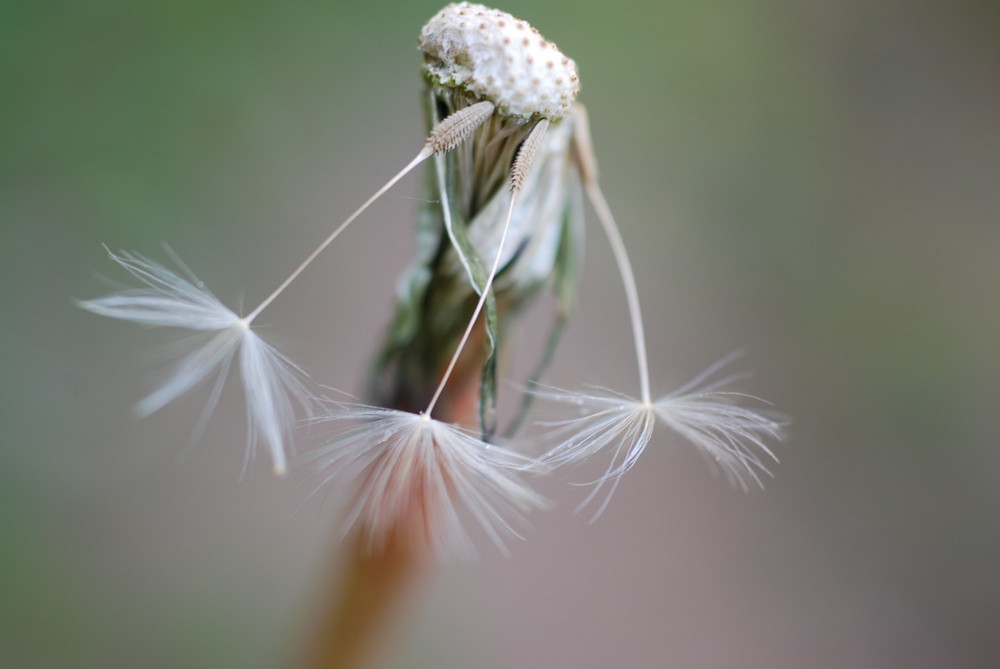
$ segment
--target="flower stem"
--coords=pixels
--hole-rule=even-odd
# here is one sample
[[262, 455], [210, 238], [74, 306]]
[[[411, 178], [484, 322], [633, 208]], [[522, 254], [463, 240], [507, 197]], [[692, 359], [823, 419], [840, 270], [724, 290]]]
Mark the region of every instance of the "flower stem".
[[374, 552], [368, 547], [363, 533], [355, 532], [348, 544], [340, 576], [327, 611], [320, 617], [321, 623], [315, 628], [312, 646], [303, 666], [304, 669], [355, 669], [373, 665], [378, 659], [375, 650], [381, 648], [380, 638], [385, 637], [395, 612], [401, 607], [421, 568], [419, 551], [414, 551], [399, 531], [393, 534], [382, 549]]

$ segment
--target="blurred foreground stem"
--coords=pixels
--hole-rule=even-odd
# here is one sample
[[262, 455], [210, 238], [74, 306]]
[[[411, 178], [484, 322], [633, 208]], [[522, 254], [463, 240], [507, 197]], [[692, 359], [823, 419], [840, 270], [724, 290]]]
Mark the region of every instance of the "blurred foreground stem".
[[304, 669], [356, 669], [360, 667], [371, 666], [383, 645], [379, 640], [384, 638], [396, 611], [400, 608], [423, 566], [422, 557], [406, 538], [404, 532], [395, 532], [382, 550], [373, 552], [368, 546], [363, 534], [356, 531], [344, 546], [346, 554], [342, 564], [342, 571], [330, 595], [330, 600], [316, 627], [309, 654], [304, 665]]

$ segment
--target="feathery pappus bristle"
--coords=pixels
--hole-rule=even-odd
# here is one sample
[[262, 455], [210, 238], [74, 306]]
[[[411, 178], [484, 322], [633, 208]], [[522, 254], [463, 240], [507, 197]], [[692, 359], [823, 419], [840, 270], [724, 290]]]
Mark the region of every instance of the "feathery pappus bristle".
[[594, 518], [604, 510], [623, 475], [633, 466], [650, 443], [657, 419], [688, 440], [714, 465], [721, 469], [731, 484], [747, 490], [749, 480], [763, 487], [760, 474], [771, 475], [763, 459], [778, 461], [764, 440], [780, 438], [783, 424], [781, 419], [734, 403], [741, 399], [757, 400], [752, 396], [720, 389], [736, 377], [732, 376], [713, 382], [705, 381], [729, 360], [728, 356], [676, 391], [649, 403], [605, 389], [588, 392], [576, 392], [543, 386], [533, 391], [540, 399], [558, 403], [572, 409], [577, 416], [541, 424], [551, 429], [546, 438], [553, 444], [539, 461], [555, 466], [581, 462], [603, 452], [610, 453], [610, 461], [604, 473], [594, 483], [595, 487], [581, 505], [586, 506], [606, 484], [612, 485]]
[[522, 474], [540, 467], [529, 459], [503, 447], [488, 444], [463, 428], [433, 419], [427, 415], [361, 405], [338, 404], [316, 422], [337, 424], [336, 434], [326, 445], [309, 455], [322, 487], [351, 500], [343, 531], [356, 527], [365, 535], [368, 550], [380, 551], [393, 534], [401, 532], [411, 545], [445, 559], [475, 555], [474, 545], [462, 517], [467, 513], [501, 551], [506, 552], [505, 538], [522, 536], [519, 529], [525, 526], [527, 512], [547, 507], [547, 501], [518, 479]]
[[284, 474], [287, 468], [288, 437], [295, 422], [294, 405], [298, 404], [309, 414], [314, 403], [314, 397], [301, 380], [302, 370], [253, 331], [248, 322], [227, 307], [175, 257], [176, 261], [189, 276], [184, 276], [140, 254], [125, 252], [116, 253], [108, 249], [110, 258], [139, 280], [144, 286], [125, 290], [101, 298], [77, 301], [78, 306], [97, 314], [150, 326], [177, 328], [198, 332], [205, 338], [176, 360], [171, 374], [151, 393], [137, 403], [136, 410], [141, 417], [152, 414], [211, 377], [215, 377], [216, 385], [206, 406], [205, 416], [211, 413], [230, 368], [236, 359], [240, 374], [248, 417], [248, 459], [252, 457], [259, 443], [266, 444], [276, 474]]

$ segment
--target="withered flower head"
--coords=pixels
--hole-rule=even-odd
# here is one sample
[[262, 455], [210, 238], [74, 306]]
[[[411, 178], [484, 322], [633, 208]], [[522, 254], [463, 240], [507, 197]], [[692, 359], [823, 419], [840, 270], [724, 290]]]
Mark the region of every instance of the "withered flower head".
[[[466, 2], [448, 5], [426, 23], [420, 35], [429, 135], [414, 157], [328, 235], [272, 292], [244, 317], [224, 305], [176, 258], [179, 273], [138, 254], [112, 253], [111, 257], [142, 286], [79, 304], [94, 313], [148, 325], [183, 329], [201, 337], [180, 359], [172, 376], [139, 405], [143, 413], [153, 412], [212, 377], [216, 379], [204, 415], [208, 417], [232, 366], [240, 372], [252, 442], [266, 445], [276, 472], [285, 471], [290, 431], [298, 404], [308, 413], [317, 402], [296, 366], [251, 330], [255, 320], [367, 208], [419, 165], [432, 158], [417, 223], [415, 257], [399, 282], [394, 317], [376, 361], [368, 404], [328, 402], [322, 420], [335, 429], [328, 443], [311, 454], [313, 473], [350, 499], [346, 527], [357, 528], [373, 551], [398, 538], [443, 556], [471, 549], [461, 518], [467, 514], [501, 547], [504, 535], [515, 535], [525, 513], [546, 505], [520, 478], [526, 473], [610, 453], [610, 462], [587, 501], [610, 489], [597, 513], [652, 440], [655, 425], [661, 422], [693, 443], [736, 484], [757, 481], [772, 453], [764, 441], [780, 436], [781, 421], [735, 403], [749, 397], [724, 390], [735, 377], [709, 382], [719, 364], [676, 392], [654, 399], [636, 281], [620, 231], [598, 185], [586, 113], [576, 99], [580, 87], [575, 63], [529, 24], [503, 12]], [[632, 396], [604, 390], [580, 393], [553, 389], [523, 393], [520, 413], [502, 432], [497, 430], [498, 356], [505, 333], [544, 288], [552, 288], [556, 300], [545, 351], [528, 383], [537, 379], [552, 356], [575, 299], [574, 288], [582, 251], [584, 194], [589, 199], [612, 249], [622, 280], [638, 370], [639, 392]], [[518, 452], [516, 442], [494, 445], [497, 434], [513, 435], [534, 395], [575, 410], [571, 417], [547, 424], [550, 449], [533, 460]]]

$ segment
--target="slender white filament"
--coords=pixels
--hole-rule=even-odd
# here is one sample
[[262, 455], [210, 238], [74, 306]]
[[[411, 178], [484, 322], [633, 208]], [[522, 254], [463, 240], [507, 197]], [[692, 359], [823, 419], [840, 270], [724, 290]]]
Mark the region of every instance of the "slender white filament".
[[334, 230], [276, 289], [242, 320], [248, 325], [276, 298], [355, 220], [386, 192], [422, 162], [433, 155], [450, 151], [467, 138], [492, 115], [495, 108], [494, 103], [483, 101], [458, 111], [435, 124], [424, 147], [403, 169], [389, 180]]
[[[443, 392], [484, 306], [499, 268], [517, 196], [528, 170], [536, 148], [548, 126], [548, 121], [544, 119], [537, 123], [523, 143], [512, 169], [512, 184], [510, 201], [493, 263], [473, 313], [466, 328], [435, 392], [423, 414], [429, 417]], [[454, 235], [451, 225], [449, 205], [445, 195], [446, 191], [444, 180], [443, 161], [438, 159], [438, 173], [446, 226], [450, 235]]]
[[640, 379], [641, 399], [644, 405], [650, 406], [652, 402], [650, 387], [648, 362], [644, 332], [637, 287], [633, 270], [617, 225], [598, 184], [592, 180], [585, 180], [585, 188], [608, 239], [619, 269], [624, 286], [632, 328]]
[[489, 274], [481, 292], [479, 299], [468, 324], [464, 332], [444, 374], [433, 396], [423, 414], [429, 417], [440, 397], [474, 328], [476, 322], [485, 304], [494, 279], [498, 270], [504, 245], [506, 239], [516, 197], [516, 190], [511, 195], [511, 200], [496, 254]]
[[417, 166], [433, 154], [431, 147], [425, 147], [415, 158], [378, 190], [343, 222], [318, 246], [310, 254], [277, 288], [242, 320], [248, 325], [302, 273], [348, 226], [380, 197]]

